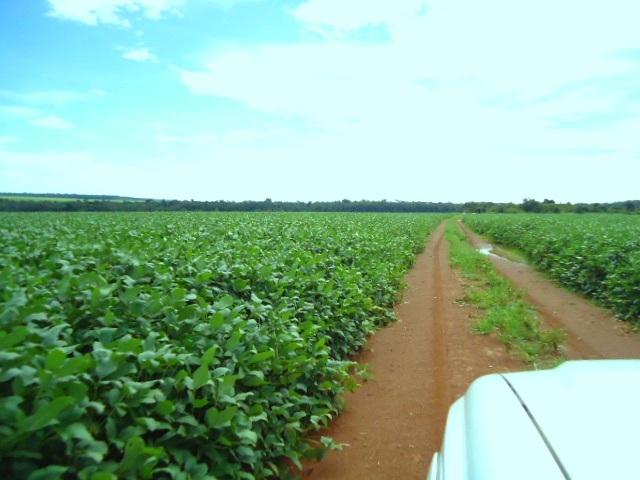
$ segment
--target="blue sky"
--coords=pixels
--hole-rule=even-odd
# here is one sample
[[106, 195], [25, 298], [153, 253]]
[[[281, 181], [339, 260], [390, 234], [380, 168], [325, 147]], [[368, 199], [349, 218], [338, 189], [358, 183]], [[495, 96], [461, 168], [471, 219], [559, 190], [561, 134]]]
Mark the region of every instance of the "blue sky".
[[271, 198], [281, 200], [386, 199], [441, 201], [519, 201], [526, 197], [564, 201], [615, 201], [640, 197], [640, 3], [635, 0], [520, 0], [289, 0], [5, 0], [0, 8], [0, 191], [111, 194], [158, 198], [242, 200]]

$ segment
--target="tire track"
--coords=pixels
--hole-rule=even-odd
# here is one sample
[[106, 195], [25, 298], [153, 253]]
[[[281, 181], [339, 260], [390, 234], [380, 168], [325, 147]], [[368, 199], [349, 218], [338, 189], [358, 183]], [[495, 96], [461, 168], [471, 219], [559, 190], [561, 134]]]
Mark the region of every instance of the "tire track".
[[[436, 416], [441, 419], [446, 418], [449, 401], [447, 374], [447, 358], [446, 327], [444, 319], [444, 296], [442, 266], [442, 260], [444, 233], [445, 225], [442, 223], [435, 235], [435, 242], [433, 256], [433, 295], [431, 317], [433, 328], [433, 335], [431, 339], [431, 363], [433, 367], [433, 377], [436, 387], [433, 393], [435, 412]], [[435, 437], [441, 438], [444, 426], [443, 422], [436, 425]]]

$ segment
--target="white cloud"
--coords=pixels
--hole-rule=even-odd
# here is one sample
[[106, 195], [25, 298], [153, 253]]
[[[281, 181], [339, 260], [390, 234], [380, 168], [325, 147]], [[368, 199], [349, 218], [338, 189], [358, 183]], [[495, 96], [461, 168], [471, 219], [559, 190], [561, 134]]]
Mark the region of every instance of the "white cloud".
[[[113, 25], [127, 28], [131, 26], [131, 18], [140, 15], [152, 20], [158, 20], [167, 15], [182, 16], [180, 9], [186, 2], [186, 0], [48, 0], [50, 8], [49, 15], [60, 19], [74, 21], [93, 26], [101, 24]], [[230, 8], [238, 4], [256, 0], [208, 0], [209, 3], [222, 8]], [[137, 29], [136, 36], [142, 36], [143, 32]]]
[[332, 29], [344, 31], [357, 30], [363, 27], [381, 25], [391, 27], [414, 17], [425, 10], [425, 0], [396, 0], [392, 1], [370, 0], [350, 0], [346, 2], [342, 0], [309, 0], [296, 8], [293, 12], [294, 16], [305, 23], [307, 27], [314, 29]]
[[73, 102], [84, 101], [89, 99], [93, 96], [101, 96], [105, 93], [95, 89], [87, 92], [81, 91], [59, 90], [18, 91], [6, 90], [0, 90], [0, 97], [6, 98], [14, 102], [34, 106], [58, 106]]
[[32, 121], [33, 124], [44, 128], [55, 129], [69, 129], [73, 126], [71, 123], [60, 117], [52, 115], [47, 115], [34, 118]]
[[0, 111], [11, 116], [22, 118], [32, 118], [40, 114], [39, 110], [31, 107], [17, 106], [12, 105], [10, 106], [5, 105], [0, 107]]
[[103, 190], [104, 186], [100, 184], [100, 179], [108, 178], [115, 179], [118, 175], [129, 173], [116, 166], [107, 166], [99, 162], [92, 153], [84, 151], [46, 150], [35, 152], [16, 152], [0, 148], [0, 191], [47, 192], [65, 192], [98, 194], [111, 192]]
[[7, 167], [16, 167], [20, 165], [27, 167], [33, 167], [49, 169], [54, 169], [62, 163], [68, 163], [74, 167], [92, 161], [94, 157], [91, 153], [82, 151], [53, 151], [31, 152], [16, 152], [0, 149], [0, 165]]
[[[459, 161], [471, 158], [513, 158], [514, 152], [533, 151], [542, 144], [560, 153], [578, 145], [590, 149], [619, 149], [620, 133], [640, 112], [632, 107], [620, 107], [622, 96], [636, 90], [640, 77], [640, 65], [617, 57], [615, 51], [640, 46], [640, 34], [635, 21], [640, 15], [640, 5], [630, 0], [595, 2], [541, 0], [527, 3], [498, 0], [471, 2], [464, 0], [433, 0], [424, 14], [420, 1], [379, 2], [323, 0], [309, 0], [292, 13], [307, 27], [322, 26], [349, 31], [376, 24], [388, 26], [391, 37], [387, 42], [327, 41], [279, 45], [244, 46], [211, 53], [201, 70], [179, 70], [180, 78], [192, 93], [231, 98], [262, 112], [279, 116], [294, 116], [336, 133], [328, 141], [343, 146], [346, 138], [368, 150], [373, 143], [372, 156], [393, 155], [394, 148], [406, 148], [403, 156]], [[611, 125], [606, 134], [598, 135], [578, 129], [554, 129], [562, 118], [594, 120], [593, 116], [603, 112], [621, 116], [620, 125]], [[627, 154], [640, 151], [640, 136], [623, 141]]]
[[129, 60], [141, 62], [157, 62], [158, 60], [157, 56], [151, 52], [148, 48], [142, 47], [138, 48], [132, 48], [124, 50], [122, 54], [122, 58]]
[[156, 142], [163, 144], [187, 144], [191, 145], [198, 144], [214, 144], [217, 140], [217, 136], [212, 134], [208, 134], [192, 134], [186, 135], [164, 134], [158, 134], [155, 138]]
[[141, 14], [147, 18], [157, 20], [167, 13], [180, 15], [178, 8], [183, 4], [184, 0], [48, 0], [50, 7], [49, 15], [62, 19], [80, 22], [88, 25], [109, 24], [124, 27], [130, 27], [129, 16], [137, 14]]
[[[391, 96], [405, 94], [396, 88], [407, 85], [400, 80], [403, 72], [395, 71], [392, 65], [384, 72], [384, 96], [376, 95], [381, 85], [380, 64], [396, 63], [389, 48], [324, 43], [318, 44], [283, 46], [269, 46], [250, 49], [240, 49], [228, 52], [211, 60], [206, 70], [198, 72], [190, 71], [180, 71], [181, 78], [191, 91], [198, 94], [222, 96], [237, 99], [257, 109], [267, 112], [302, 116], [313, 120], [330, 122], [349, 118], [356, 115], [363, 116], [369, 111], [387, 108]], [[370, 101], [376, 96], [375, 102]]]
[[39, 109], [30, 107], [18, 106], [0, 106], [0, 112], [13, 117], [26, 119], [33, 125], [44, 128], [57, 129], [68, 129], [74, 127], [71, 123], [64, 119], [58, 116], [48, 114]]
[[[82, 168], [67, 167], [67, 152], [50, 153], [36, 158], [15, 154], [7, 171], [23, 176], [25, 186], [36, 176], [18, 164], [33, 159], [41, 191], [97, 191], [112, 184], [110, 193], [157, 197], [246, 199], [271, 197], [276, 199], [397, 198], [412, 200], [521, 200], [524, 196], [576, 201], [605, 201], [637, 196], [637, 179], [640, 174], [640, 103], [637, 94], [640, 77], [640, 64], [614, 52], [640, 48], [640, 5], [634, 0], [539, 0], [535, 2], [446, 0], [400, 0], [310, 0], [289, 11], [307, 42], [253, 45], [245, 38], [239, 47], [220, 42], [203, 58], [201, 67], [178, 70], [179, 78], [191, 93], [233, 99], [241, 107], [234, 111], [231, 102], [212, 102], [211, 123], [201, 113], [185, 114], [179, 118], [160, 117], [152, 126], [140, 118], [146, 140], [124, 138], [110, 151], [96, 150], [94, 158], [76, 157]], [[158, 17], [173, 14], [181, 2], [157, 2], [155, 11], [139, 0], [65, 1], [49, 2], [67, 7], [59, 17], [91, 24], [128, 25], [141, 16]], [[218, 105], [232, 113], [232, 124], [246, 118], [249, 126], [258, 118], [275, 127], [274, 131], [252, 127], [228, 132], [216, 130], [221, 114]], [[50, 113], [24, 108], [45, 103], [26, 103], [11, 115], [33, 121]], [[141, 46], [134, 60], [149, 61], [154, 54]], [[209, 1], [211, 5], [229, 7], [234, 0]], [[324, 33], [326, 37], [309, 36], [308, 31]], [[372, 43], [363, 40], [381, 31]], [[0, 170], [7, 161], [0, 151]], [[0, 175], [0, 183], [12, 181], [5, 175]], [[119, 158], [120, 166], [106, 159]]]
[[209, 3], [215, 6], [225, 9], [229, 9], [241, 4], [254, 3], [259, 2], [263, 0], [208, 0], [208, 4]]
[[[250, 129], [237, 129], [224, 132], [208, 133], [173, 134], [159, 133], [155, 136], [155, 141], [160, 144], [170, 144], [196, 146], [201, 145], [215, 145], [222, 146], [245, 145], [269, 142], [283, 138], [288, 133], [287, 129], [266, 126], [266, 127]], [[160, 130], [166, 130], [166, 126], [161, 126]], [[157, 127], [152, 124], [152, 128]]]

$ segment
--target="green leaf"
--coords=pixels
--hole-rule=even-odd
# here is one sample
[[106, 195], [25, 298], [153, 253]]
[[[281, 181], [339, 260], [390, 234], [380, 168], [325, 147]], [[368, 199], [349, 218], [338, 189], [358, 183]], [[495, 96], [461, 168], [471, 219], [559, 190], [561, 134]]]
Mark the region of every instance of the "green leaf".
[[221, 411], [213, 407], [208, 409], [205, 414], [205, 419], [210, 428], [217, 428], [223, 426], [231, 420], [235, 415], [239, 407], [234, 406], [230, 406]]
[[67, 426], [61, 433], [61, 437], [64, 439], [74, 438], [91, 442], [94, 440], [92, 435], [89, 432], [84, 424], [76, 422]]
[[76, 357], [68, 359], [59, 369], [55, 371], [55, 376], [60, 377], [69, 375], [73, 375], [77, 374], [82, 373], [88, 370], [93, 366], [94, 362], [92, 358], [88, 355], [85, 355], [81, 357]]
[[163, 305], [160, 300], [156, 299], [147, 303], [145, 306], [144, 311], [145, 314], [151, 317], [155, 317], [157, 315], [162, 311]]
[[185, 299], [187, 292], [184, 288], [175, 288], [171, 293], [171, 299], [172, 303], [177, 303], [181, 302]]
[[236, 432], [236, 434], [245, 444], [249, 444], [253, 446], [255, 446], [257, 441], [258, 436], [257, 435], [254, 431], [247, 429]]
[[224, 295], [221, 299], [214, 304], [214, 306], [218, 309], [222, 310], [230, 307], [234, 302], [234, 298], [230, 295]]
[[144, 450], [145, 444], [142, 438], [136, 436], [132, 438], [126, 443], [124, 455], [119, 467], [119, 471], [125, 474], [135, 472], [142, 463], [144, 458]]
[[49, 466], [33, 471], [27, 478], [27, 480], [56, 480], [62, 477], [62, 475], [70, 469], [68, 467], [57, 465], [49, 465]]
[[19, 396], [8, 396], [6, 397], [0, 398], [0, 422], [5, 423], [13, 422], [21, 412], [19, 405], [25, 400]]
[[107, 349], [101, 348], [94, 348], [92, 354], [96, 362], [96, 372], [99, 378], [103, 378], [109, 375], [114, 372], [118, 369], [118, 363], [114, 360], [112, 351]]
[[210, 380], [210, 376], [209, 369], [208, 365], [204, 364], [197, 368], [193, 376], [193, 389], [196, 390], [200, 388], [206, 384]]
[[249, 412], [248, 412], [250, 416], [256, 416], [261, 414], [264, 410], [264, 408], [259, 404], [254, 404], [249, 410]]
[[254, 355], [247, 363], [250, 365], [255, 363], [259, 363], [274, 357], [276, 353], [272, 350], [268, 350]]
[[213, 316], [210, 322], [211, 328], [214, 330], [216, 330], [222, 326], [225, 322], [225, 317], [223, 313], [221, 312], [216, 312]]
[[43, 428], [56, 419], [57, 416], [65, 409], [75, 402], [72, 397], [65, 396], [63, 397], [58, 397], [51, 401], [43, 404], [38, 408], [35, 414], [25, 419], [25, 431], [34, 431]]
[[300, 455], [296, 452], [294, 450], [290, 450], [285, 453], [285, 456], [289, 458], [299, 470], [302, 470], [303, 468], [302, 464], [300, 460]]
[[133, 353], [137, 354], [142, 352], [142, 341], [138, 338], [134, 338], [128, 336], [120, 338], [117, 343], [117, 351], [123, 353]]
[[117, 476], [112, 473], [108, 472], [96, 472], [91, 475], [90, 480], [117, 480]]
[[232, 351], [235, 347], [239, 345], [242, 334], [239, 330], [235, 330], [229, 339], [226, 344], [225, 347], [228, 352]]
[[174, 403], [169, 400], [165, 400], [158, 403], [155, 409], [160, 415], [168, 415], [174, 411], [175, 407]]
[[221, 395], [225, 395], [234, 396], [234, 389], [235, 383], [239, 376], [237, 375], [227, 375], [222, 377], [221, 381], [218, 387], [219, 392]]
[[7, 349], [19, 344], [27, 337], [29, 333], [29, 329], [24, 326], [19, 326], [12, 329], [11, 333], [7, 333], [3, 331], [0, 331], [0, 349]]
[[6, 382], [18, 377], [24, 386], [39, 382], [38, 381], [37, 375], [38, 371], [37, 370], [27, 365], [23, 365], [18, 368], [10, 368], [6, 370], [0, 374], [0, 382]]
[[45, 361], [45, 366], [48, 370], [52, 370], [54, 371], [61, 367], [67, 357], [66, 353], [60, 349], [52, 349], [48, 354]]
[[93, 462], [97, 464], [101, 463], [104, 459], [108, 452], [108, 447], [106, 443], [102, 441], [86, 441], [86, 449], [81, 456], [93, 460]]
[[210, 400], [205, 398], [202, 398], [198, 399], [194, 399], [192, 403], [193, 407], [196, 408], [201, 408], [205, 406], [210, 403]]
[[201, 361], [201, 365], [209, 365], [215, 357], [216, 353], [219, 351], [219, 347], [216, 345], [212, 345], [203, 355]]

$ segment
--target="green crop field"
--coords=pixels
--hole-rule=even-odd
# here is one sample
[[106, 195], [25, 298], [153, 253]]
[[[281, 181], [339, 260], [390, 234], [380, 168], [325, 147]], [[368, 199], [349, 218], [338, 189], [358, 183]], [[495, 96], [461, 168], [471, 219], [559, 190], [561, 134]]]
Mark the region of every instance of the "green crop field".
[[529, 215], [525, 214], [499, 215], [466, 215], [464, 221], [474, 230], [487, 236], [502, 245], [516, 248], [525, 254], [532, 263], [565, 286], [596, 299], [600, 303], [611, 308], [622, 318], [635, 322], [640, 322], [640, 215], [574, 215], [570, 214], [550, 215]]
[[443, 218], [437, 215], [405, 214], [206, 214], [188, 213], [126, 214], [53, 214], [0, 214], [0, 470], [3, 478], [75, 478], [101, 480], [117, 478], [172, 478], [176, 479], [233, 478], [249, 479], [283, 475], [283, 458], [296, 462], [334, 446], [328, 437], [308, 444], [308, 433], [326, 425], [339, 409], [340, 394], [352, 383], [349, 357], [361, 347], [370, 331], [391, 321], [405, 273], [430, 232]]

